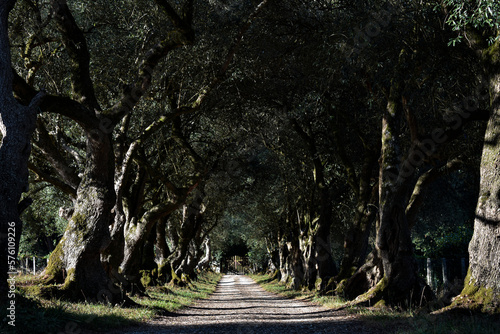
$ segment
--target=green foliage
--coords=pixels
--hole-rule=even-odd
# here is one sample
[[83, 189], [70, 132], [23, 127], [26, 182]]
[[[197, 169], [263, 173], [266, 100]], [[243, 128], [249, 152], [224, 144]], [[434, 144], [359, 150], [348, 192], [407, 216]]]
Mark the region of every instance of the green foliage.
[[439, 258], [443, 257], [448, 258], [463, 257], [467, 257], [467, 247], [472, 237], [473, 229], [469, 226], [448, 227], [438, 226], [436, 229], [428, 231], [423, 237], [419, 236], [413, 238], [416, 254], [423, 257], [430, 258]]
[[[444, 3], [449, 9], [449, 11], [446, 23], [451, 26], [454, 31], [460, 31], [469, 25], [481, 30], [485, 29], [493, 31], [493, 35], [489, 36], [488, 42], [491, 43], [500, 38], [496, 33], [500, 28], [500, 3], [496, 0], [474, 1], [452, 0], [445, 0]], [[460, 35], [450, 41], [449, 44], [455, 46], [456, 43], [462, 41], [464, 36]], [[438, 4], [435, 8], [439, 8]]]
[[265, 242], [257, 240], [253, 240], [250, 244], [250, 250], [247, 254], [250, 264], [256, 265], [256, 266], [261, 268], [266, 265], [266, 261], [267, 262], [269, 258], [269, 254], [266, 247]]
[[412, 231], [412, 236], [416, 255], [425, 258], [455, 258], [468, 257], [468, 245], [472, 237], [477, 195], [476, 191], [478, 180], [474, 170], [467, 168], [434, 181], [427, 191], [426, 196], [416, 223]]
[[24, 222], [20, 245], [19, 257], [29, 256], [46, 257], [54, 248], [62, 235], [67, 224], [67, 221], [59, 216], [59, 208], [69, 206], [69, 201], [55, 188], [42, 184], [41, 186], [36, 184], [37, 189], [29, 193], [29, 196], [33, 198], [33, 202], [29, 208], [25, 210], [21, 218]]

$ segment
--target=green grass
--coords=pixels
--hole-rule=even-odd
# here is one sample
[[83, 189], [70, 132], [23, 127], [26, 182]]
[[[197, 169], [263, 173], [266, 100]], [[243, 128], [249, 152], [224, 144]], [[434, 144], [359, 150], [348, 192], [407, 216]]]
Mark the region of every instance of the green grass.
[[314, 292], [306, 290], [302, 291], [295, 291], [288, 289], [276, 280], [271, 281], [269, 275], [263, 275], [259, 274], [250, 276], [267, 291], [278, 294], [287, 298], [291, 298], [305, 300], [334, 310], [338, 310], [355, 316], [369, 327], [381, 332], [401, 334], [495, 334], [500, 333], [500, 317], [484, 315], [472, 314], [468, 311], [464, 311], [452, 313], [429, 313], [421, 310], [399, 311], [385, 307], [381, 308], [353, 306], [347, 301], [339, 297], [331, 295], [329, 296], [319, 295]]
[[16, 280], [17, 291], [16, 296], [16, 327], [8, 326], [5, 306], [1, 306], [0, 317], [0, 333], [71, 333], [78, 333], [84, 329], [104, 332], [122, 327], [136, 325], [161, 315], [165, 315], [195, 302], [200, 299], [205, 299], [214, 291], [217, 283], [222, 275], [213, 273], [202, 273], [198, 279], [185, 287], [154, 287], [148, 288], [146, 297], [132, 297], [133, 300], [141, 306], [136, 308], [113, 307], [101, 304], [76, 303], [53, 299], [45, 299], [36, 295], [36, 288], [40, 283], [37, 278], [29, 275], [19, 276]]

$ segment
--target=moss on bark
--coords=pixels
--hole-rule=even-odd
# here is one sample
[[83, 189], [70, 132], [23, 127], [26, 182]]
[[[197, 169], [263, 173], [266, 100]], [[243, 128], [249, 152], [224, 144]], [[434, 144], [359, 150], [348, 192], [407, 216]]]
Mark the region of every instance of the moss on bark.
[[48, 264], [43, 273], [44, 284], [55, 284], [64, 282], [64, 266], [63, 261], [64, 253], [63, 249], [64, 239], [63, 237], [54, 250], [50, 255]]
[[[354, 301], [355, 304], [364, 304], [375, 305], [379, 303], [384, 299], [384, 295], [388, 286], [388, 280], [385, 275], [376, 285], [365, 293], [357, 297]], [[383, 301], [383, 302], [385, 306], [385, 301]]]
[[158, 272], [157, 276], [159, 281], [163, 283], [166, 283], [170, 281], [172, 277], [171, 274], [171, 268], [168, 262], [165, 262], [158, 265], [157, 273]]
[[169, 285], [173, 285], [181, 287], [185, 286], [189, 283], [189, 279], [186, 275], [182, 274], [180, 276], [176, 274], [174, 269], [171, 269], [171, 279]]
[[151, 271], [147, 270], [141, 270], [140, 272], [141, 276], [140, 280], [145, 289], [146, 288], [151, 285], [154, 285], [154, 279], [152, 274]]
[[465, 281], [464, 287], [460, 295], [455, 298], [454, 299], [451, 305], [443, 310], [450, 310], [458, 308], [464, 308], [474, 312], [477, 312], [491, 314], [500, 314], [500, 296], [491, 288], [479, 285], [472, 275], [470, 268], [469, 269]]

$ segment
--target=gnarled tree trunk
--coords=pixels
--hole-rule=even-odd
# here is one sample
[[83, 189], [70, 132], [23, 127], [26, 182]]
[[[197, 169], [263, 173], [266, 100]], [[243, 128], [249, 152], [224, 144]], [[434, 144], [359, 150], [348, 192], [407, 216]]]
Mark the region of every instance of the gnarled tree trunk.
[[74, 211], [62, 239], [50, 257], [48, 266], [45, 272], [47, 283], [57, 283], [64, 279], [64, 285], [60, 288], [64, 296], [71, 299], [82, 299], [90, 301], [110, 302], [114, 303], [124, 301], [120, 290], [114, 285], [107, 275], [101, 262], [100, 254], [110, 241], [109, 227], [113, 217], [112, 210], [115, 202], [114, 181], [114, 157], [110, 134], [105, 133], [98, 129], [88, 131], [87, 142], [87, 154], [86, 167], [79, 186]]
[[475, 306], [485, 312], [500, 312], [500, 306], [500, 179], [500, 41], [497, 42], [483, 51], [483, 61], [490, 76], [489, 81], [490, 101], [491, 111], [485, 135], [480, 171], [480, 191], [476, 211], [476, 215], [474, 223], [474, 233], [469, 245], [469, 270], [464, 282], [464, 288], [460, 297], [455, 300], [455, 304], [459, 305], [463, 303], [468, 307]]
[[[172, 50], [191, 43], [194, 35], [191, 28], [192, 6], [188, 6], [187, 12], [180, 16], [176, 12], [167, 2], [159, 3], [173, 22], [176, 33], [169, 34], [147, 52], [138, 66], [138, 75], [131, 85], [131, 89], [123, 92], [121, 99], [112, 107], [103, 112], [97, 100], [90, 71], [90, 54], [84, 33], [78, 26], [65, 0], [51, 0], [53, 16], [70, 60], [70, 72], [73, 95], [78, 101], [65, 98], [51, 97], [44, 106], [47, 112], [54, 111], [72, 118], [82, 127], [86, 134], [86, 160], [82, 178], [78, 188], [75, 209], [62, 240], [51, 255], [45, 274], [48, 282], [65, 282], [60, 291], [69, 298], [117, 302], [128, 300], [109, 278], [103, 267], [100, 254], [110, 242], [110, 229], [115, 213], [120, 216], [123, 212], [113, 212], [117, 197], [114, 186], [115, 166], [112, 134], [116, 126], [137, 103], [150, 86], [152, 81], [152, 73], [160, 61]], [[164, 122], [159, 120], [149, 127], [144, 136], [150, 135]], [[130, 160], [133, 150], [126, 158]], [[118, 217], [121, 222], [124, 217]]]
[[158, 262], [158, 273], [157, 275], [158, 281], [164, 284], [170, 281], [172, 277], [171, 274], [172, 269], [169, 262], [167, 260], [171, 253], [166, 241], [166, 225], [169, 219], [169, 215], [157, 221], [156, 230], [156, 248], [158, 252], [157, 258]]
[[203, 244], [204, 247], [203, 258], [202, 257], [196, 267], [200, 270], [206, 270], [210, 268], [210, 262], [212, 261], [211, 242], [211, 238], [207, 236], [204, 241]]
[[323, 290], [327, 285], [329, 280], [338, 274], [337, 268], [331, 253], [332, 248], [331, 245], [331, 233], [330, 233], [332, 221], [332, 203], [327, 188], [321, 188], [321, 201], [320, 216], [315, 227], [316, 232], [313, 238], [313, 247], [312, 249], [316, 265], [317, 273], [316, 279], [314, 283], [315, 290]]
[[188, 262], [189, 249], [191, 243], [201, 231], [204, 222], [203, 215], [204, 208], [202, 205], [203, 198], [200, 191], [194, 194], [193, 200], [189, 205], [185, 205], [181, 221], [178, 227], [169, 224], [168, 228], [169, 236], [174, 246], [172, 253], [166, 261], [170, 263], [172, 278], [171, 283], [176, 284], [183, 284], [189, 279], [193, 269], [195, 268], [197, 263]]
[[308, 234], [308, 240], [305, 246], [308, 249], [304, 255], [304, 284], [310, 288], [315, 288], [320, 291], [326, 286], [330, 278], [334, 277], [338, 272], [335, 263], [331, 254], [331, 239], [330, 230], [332, 222], [332, 202], [330, 196], [330, 190], [326, 180], [324, 166], [321, 161], [314, 138], [303, 129], [296, 120], [293, 120], [292, 125], [295, 130], [302, 139], [307, 147], [312, 159], [314, 190], [318, 194], [319, 198], [316, 214], [316, 218], [309, 222]]
[[282, 283], [286, 283], [291, 275], [290, 271], [289, 258], [289, 251], [285, 237], [286, 236], [280, 235], [282, 236], [278, 236], [278, 252], [279, 262], [280, 282]]
[[418, 277], [417, 266], [414, 256], [409, 224], [406, 215], [406, 209], [409, 198], [415, 170], [408, 162], [413, 158], [410, 150], [408, 160], [403, 160], [401, 152], [400, 132], [403, 116], [402, 104], [404, 79], [408, 68], [409, 57], [403, 49], [392, 81], [388, 104], [382, 120], [382, 136], [381, 159], [379, 182], [379, 212], [376, 230], [376, 248], [366, 264], [362, 266], [348, 282], [345, 291], [348, 296], [352, 297], [359, 286], [368, 287], [373, 286], [370, 290], [358, 297], [359, 302], [369, 301], [373, 304], [377, 302], [403, 306], [419, 302], [422, 296], [430, 297], [430, 290], [426, 289], [425, 283]]

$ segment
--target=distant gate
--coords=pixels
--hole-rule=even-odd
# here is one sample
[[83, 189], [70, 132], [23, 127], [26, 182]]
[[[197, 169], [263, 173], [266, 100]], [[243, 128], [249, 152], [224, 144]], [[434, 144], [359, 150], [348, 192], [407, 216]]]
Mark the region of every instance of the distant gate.
[[241, 274], [245, 274], [249, 272], [249, 269], [248, 264], [249, 266], [248, 257], [234, 256], [227, 260], [227, 272], [230, 273]]

